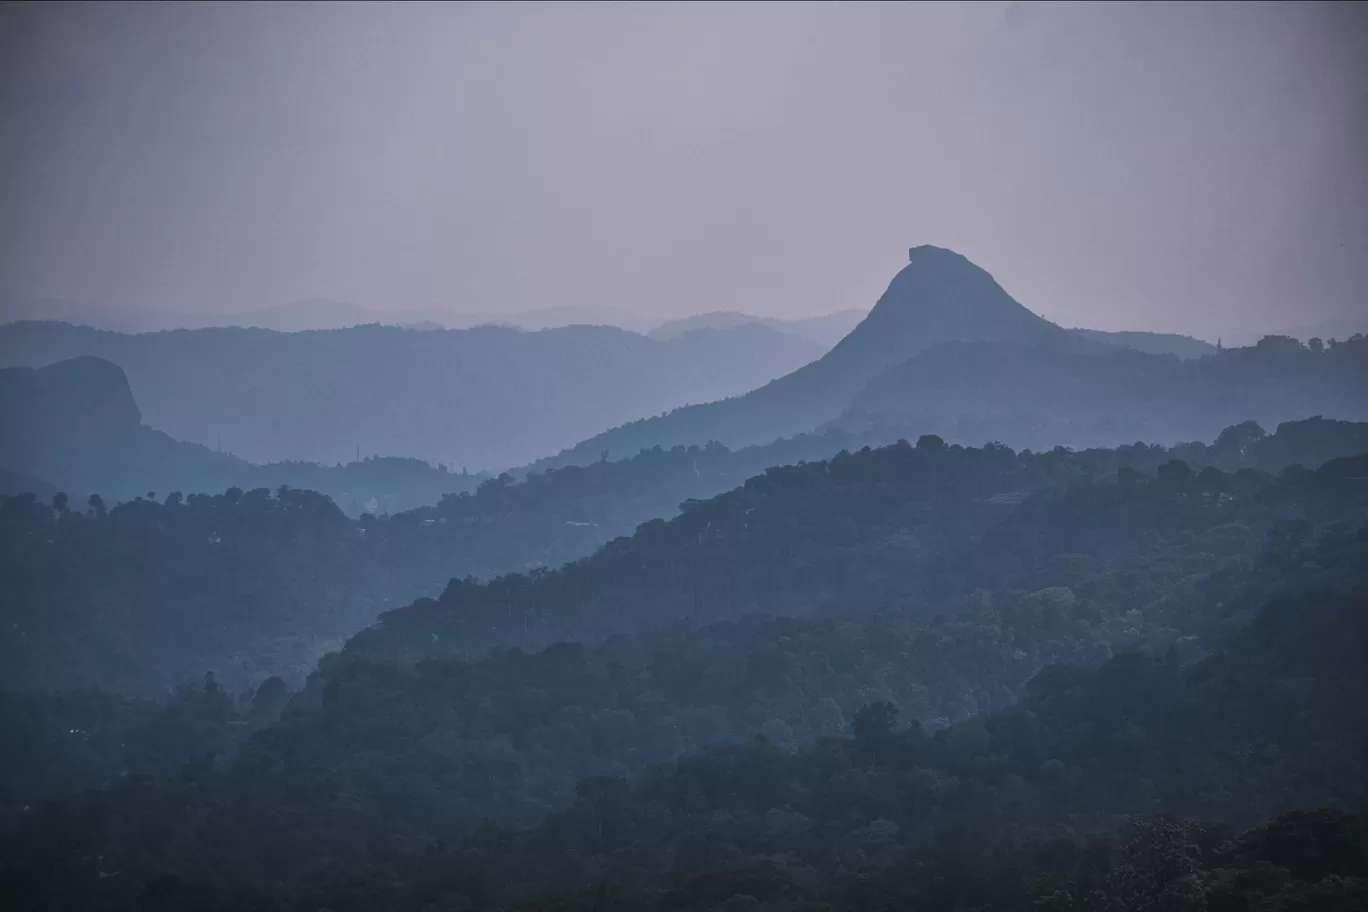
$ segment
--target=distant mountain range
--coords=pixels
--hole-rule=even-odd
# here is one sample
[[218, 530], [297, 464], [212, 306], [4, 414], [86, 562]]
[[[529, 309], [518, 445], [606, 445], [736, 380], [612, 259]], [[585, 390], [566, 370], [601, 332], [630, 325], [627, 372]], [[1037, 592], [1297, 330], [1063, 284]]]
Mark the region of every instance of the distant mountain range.
[[236, 327], [269, 329], [286, 332], [326, 329], [340, 329], [377, 322], [390, 322], [380, 319], [379, 315], [357, 304], [325, 298], [310, 298], [234, 314], [185, 315], [164, 320], [145, 328], [152, 329]]
[[335, 330], [286, 333], [257, 329], [211, 329], [125, 334], [59, 323], [17, 323], [0, 327], [0, 366], [36, 367], [91, 354], [123, 367], [146, 423], [179, 439], [230, 452], [256, 463], [300, 460], [330, 464], [376, 453], [414, 457], [477, 470], [523, 464], [621, 422], [743, 392], [800, 367], [823, 353], [819, 344], [752, 323], [729, 329], [698, 329], [661, 341], [610, 327], [579, 326], [530, 332], [495, 327], [429, 332], [371, 325]]
[[753, 323], [762, 325], [777, 331], [809, 339], [829, 349], [853, 330], [867, 316], [867, 310], [851, 309], [811, 318], [787, 319], [766, 318], [732, 311], [711, 312], [666, 322], [647, 333], [653, 338], [668, 339], [692, 330], [707, 328], [713, 329], [730, 328]]
[[[1282, 337], [1237, 350], [1174, 334], [1065, 329], [1025, 309], [982, 268], [953, 251], [926, 245], [909, 250], [909, 260], [867, 315], [854, 308], [811, 320], [779, 321], [725, 310], [670, 322], [644, 335], [608, 326], [578, 325], [532, 332], [500, 326], [446, 331], [435, 323], [304, 331], [231, 328], [122, 333], [49, 321], [0, 325], [0, 366], [36, 367], [90, 355], [123, 367], [143, 421], [173, 438], [234, 454], [252, 463], [351, 463], [374, 453], [492, 471], [519, 465], [538, 469], [632, 456], [643, 449], [720, 443], [736, 448], [830, 430], [868, 440], [933, 433], [970, 445], [996, 440], [1018, 447], [1109, 446], [1138, 439], [1169, 443], [1208, 437], [1248, 418], [1269, 426], [1318, 414], [1353, 420], [1368, 417], [1368, 370], [1363, 339], [1312, 348]], [[258, 312], [262, 321], [293, 327], [368, 316], [364, 309], [319, 299]], [[394, 478], [423, 478], [379, 508], [392, 509], [451, 481], [392, 466], [382, 471], [384, 491], [395, 487]], [[622, 318], [622, 312], [550, 307], [522, 315], [531, 324], [569, 319]], [[363, 482], [328, 480], [354, 514], [369, 502], [377, 468]], [[15, 464], [0, 467], [61, 481]], [[832, 346], [829, 336], [855, 325]]]
[[243, 311], [165, 311], [142, 308], [112, 308], [95, 303], [55, 298], [28, 298], [11, 296], [4, 299], [0, 311], [6, 322], [57, 321], [120, 332], [146, 332], [182, 329], [226, 328], [230, 327], [269, 329], [285, 332], [348, 328], [369, 324], [408, 326], [424, 324], [439, 328], [461, 329], [485, 325], [496, 325], [531, 330], [577, 325], [609, 325], [645, 334], [659, 322], [622, 308], [585, 306], [563, 306], [532, 309], [505, 314], [486, 312], [463, 313], [436, 307], [374, 310], [355, 303], [324, 297], [312, 297]]
[[337, 329], [373, 324], [433, 329], [466, 329], [482, 326], [498, 326], [533, 331], [579, 325], [611, 326], [662, 340], [696, 329], [731, 329], [753, 322], [831, 347], [864, 317], [865, 311], [849, 310], [811, 318], [774, 319], [733, 312], [711, 312], [663, 322], [617, 306], [569, 305], [527, 309], [508, 313], [451, 311], [437, 307], [375, 310], [355, 303], [324, 297], [313, 297], [249, 310], [228, 312], [169, 312], [122, 308], [115, 310], [95, 304], [64, 299], [9, 299], [4, 302], [3, 315], [6, 321], [57, 321], [120, 332], [140, 332], [231, 327], [268, 329], [285, 332]]
[[617, 458], [651, 447], [711, 441], [741, 447], [822, 428], [858, 429], [872, 422], [940, 434], [971, 445], [996, 440], [1017, 446], [1112, 445], [1141, 438], [1168, 443], [1214, 435], [1226, 426], [1250, 418], [1268, 425], [1316, 414], [1356, 420], [1368, 417], [1368, 350], [1361, 340], [1316, 352], [1289, 338], [1271, 338], [1257, 346], [1211, 354], [1205, 343], [1177, 335], [1066, 330], [1036, 315], [1015, 301], [987, 272], [955, 252], [931, 246], [910, 249], [908, 265], [897, 274], [868, 316], [822, 358], [743, 396], [688, 407], [614, 428], [538, 464], [537, 468], [584, 462], [606, 452]]
[[[484, 311], [462, 312], [439, 307], [375, 309], [327, 297], [311, 297], [253, 309], [215, 312], [169, 311], [122, 307], [115, 309], [102, 304], [68, 299], [0, 295], [0, 322], [55, 321], [120, 332], [239, 327], [294, 332], [378, 324], [420, 329], [466, 329], [481, 326], [499, 326], [533, 331], [576, 325], [611, 326], [664, 340], [694, 329], [727, 329], [753, 323], [819, 343], [828, 349], [854, 329], [869, 312], [865, 308], [851, 308], [809, 318], [774, 318], [734, 311], [713, 311], [662, 321], [622, 307], [599, 305], [561, 305], [501, 313]], [[1073, 331], [1092, 339], [1152, 353], [1172, 353], [1188, 359], [1215, 352], [1217, 345], [1182, 334], [1133, 331], [1104, 331], [1081, 328]], [[1286, 335], [1306, 342], [1313, 338], [1346, 340], [1356, 334], [1368, 333], [1368, 319], [1341, 319], [1281, 328], [1263, 334], [1232, 326], [1222, 341], [1229, 347], [1250, 346], [1266, 335]]]

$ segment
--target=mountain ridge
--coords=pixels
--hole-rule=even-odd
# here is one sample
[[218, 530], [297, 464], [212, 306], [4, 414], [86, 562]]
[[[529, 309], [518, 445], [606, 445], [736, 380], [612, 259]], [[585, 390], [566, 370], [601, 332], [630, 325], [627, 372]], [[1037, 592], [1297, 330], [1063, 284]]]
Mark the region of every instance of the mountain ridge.
[[647, 335], [659, 339], [667, 339], [688, 331], [703, 328], [724, 328], [756, 323], [781, 332], [809, 339], [830, 348], [851, 331], [869, 312], [859, 309], [848, 309], [814, 317], [789, 319], [766, 317], [735, 311], [713, 311], [667, 321], [652, 329]]
[[481, 469], [500, 469], [534, 460], [607, 427], [691, 402], [704, 402], [748, 389], [790, 371], [822, 354], [817, 344], [761, 327], [697, 331], [663, 342], [613, 327], [575, 326], [530, 332], [496, 327], [422, 331], [375, 325], [287, 334], [265, 329], [225, 328], [124, 334], [54, 323], [16, 323], [0, 327], [0, 366], [39, 366], [83, 355], [101, 356], [123, 368], [147, 423], [179, 439], [225, 448], [256, 463], [296, 460], [330, 464], [377, 452]]
[[787, 436], [833, 429], [868, 436], [874, 428], [897, 427], [941, 435], [953, 442], [975, 445], [993, 441], [1020, 447], [1109, 446], [1140, 438], [1166, 443], [1203, 438], [1249, 418], [1269, 425], [1313, 415], [1352, 420], [1368, 418], [1368, 345], [1358, 335], [1346, 341], [1304, 345], [1290, 337], [1266, 337], [1254, 346], [1220, 349], [1180, 335], [1065, 329], [1017, 303], [986, 271], [954, 251], [928, 245], [916, 247], [865, 320], [821, 358], [742, 396], [691, 407], [613, 428], [532, 466], [544, 468], [636, 453], [643, 448], [719, 442], [731, 447], [758, 445]]

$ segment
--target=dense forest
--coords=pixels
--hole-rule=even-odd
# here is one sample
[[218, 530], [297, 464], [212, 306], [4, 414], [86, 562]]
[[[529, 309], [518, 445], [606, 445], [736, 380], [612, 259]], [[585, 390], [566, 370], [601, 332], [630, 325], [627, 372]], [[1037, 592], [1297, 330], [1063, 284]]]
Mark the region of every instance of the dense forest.
[[[82, 501], [54, 491], [41, 502], [31, 494], [0, 500], [0, 578], [7, 583], [11, 623], [0, 633], [0, 680], [8, 686], [97, 686], [154, 696], [209, 669], [234, 686], [278, 673], [297, 684], [319, 656], [387, 609], [442, 590], [453, 576], [483, 578], [576, 560], [649, 519], [673, 515], [682, 502], [728, 490], [772, 462], [825, 456], [864, 439], [836, 432], [735, 452], [716, 446], [647, 451], [632, 459], [526, 474], [521, 482], [506, 474], [428, 508], [348, 520], [329, 498], [288, 486], [231, 488], [217, 495], [176, 493], [112, 504], [96, 494]], [[333, 471], [410, 477], [402, 464], [391, 472], [388, 460], [369, 460]], [[251, 478], [271, 477], [268, 465]], [[312, 467], [296, 466], [290, 479]]]
[[[447, 602], [472, 592], [498, 599], [543, 593], [556, 579], [612, 578], [614, 587], [648, 576], [667, 550], [670, 556], [652, 618], [687, 613], [686, 601], [733, 597], [713, 591], [722, 581], [693, 568], [694, 552], [676, 543], [717, 519], [700, 561], [729, 553], [738, 534], [760, 549], [749, 584], [758, 588], [753, 605], [775, 605], [792, 596], [787, 612], [827, 597], [805, 581], [825, 572], [871, 572], [878, 563], [908, 586], [913, 578], [901, 565], [918, 534], [937, 550], [963, 545], [950, 534], [975, 535], [1018, 509], [1016, 501], [1041, 486], [1109, 477], [1123, 465], [1149, 474], [1173, 458], [1230, 472], [1298, 464], [1314, 467], [1339, 456], [1368, 451], [1368, 425], [1312, 420], [1283, 425], [1269, 436], [1254, 424], [1231, 427], [1214, 442], [1168, 449], [1143, 445], [1078, 453], [1015, 454], [1003, 447], [932, 452], [902, 447], [821, 462], [828, 455], [893, 433], [809, 435], [733, 452], [719, 445], [646, 451], [630, 459], [488, 479], [475, 490], [414, 511], [350, 520], [325, 496], [286, 487], [142, 498], [111, 506], [97, 496], [82, 503], [57, 494], [42, 503], [30, 495], [0, 500], [0, 576], [8, 593], [8, 623], [0, 634], [0, 682], [9, 687], [100, 687], [154, 698], [211, 670], [225, 686], [244, 687], [278, 674], [296, 687], [320, 656], [388, 610], [448, 591]], [[673, 518], [683, 503], [687, 513], [667, 528], [656, 522], [600, 555], [590, 569], [571, 567], [545, 578], [513, 576], [485, 588], [454, 580], [482, 580], [574, 562], [651, 521]], [[766, 503], [752, 531], [726, 528], [757, 497]], [[852, 524], [871, 524], [859, 536], [881, 545], [860, 550], [846, 541]], [[700, 503], [753, 477], [754, 482], [713, 504]], [[657, 549], [649, 567], [630, 556], [642, 547]], [[798, 566], [830, 543], [839, 545], [805, 570]], [[384, 639], [401, 619], [390, 618], [371, 639]], [[869, 591], [839, 596], [844, 604], [874, 597]], [[908, 501], [901, 507], [886, 497], [884, 485]], [[480, 635], [466, 647], [506, 640]], [[632, 598], [629, 588], [620, 588], [606, 598]], [[782, 535], [812, 535], [819, 539], [786, 541]], [[786, 516], [786, 501], [805, 513]], [[843, 576], [825, 583], [849, 589]], [[765, 475], [766, 466], [794, 465]]]
[[[927, 620], [899, 609], [837, 621], [767, 618], [678, 627], [593, 647], [558, 645], [532, 655], [513, 650], [475, 662], [430, 659], [410, 669], [341, 658], [322, 672], [273, 725], [255, 720], [279, 711], [280, 687], [235, 700], [210, 681], [136, 728], [143, 766], [130, 756], [105, 789], [28, 810], [20, 819], [4, 876], [9, 894], [114, 908], [161, 902], [199, 907], [494, 908], [535, 900], [531, 908], [711, 908], [724, 899], [776, 908], [892, 908], [922, 894], [955, 909], [1052, 897], [1053, 908], [1105, 908], [1136, 891], [1226, 903], [1335, 901], [1348, 910], [1364, 891], [1364, 819], [1336, 811], [1289, 814], [1232, 841], [1233, 831], [1294, 808], [1336, 803], [1364, 806], [1368, 531], [1334, 520], [1275, 529], [1251, 558], [1236, 557], [1194, 581], [1182, 615], [1204, 632], [1191, 647], [1141, 635], [1110, 659], [1032, 669], [1015, 654], [1037, 642], [1094, 640], [1100, 607], [1059, 591], [997, 592]], [[992, 688], [995, 652], [1022, 681], [1019, 701], [947, 721], [926, 710], [925, 694]], [[1365, 466], [1343, 462], [1295, 482], [1306, 497], [1318, 486], [1361, 490]], [[189, 745], [206, 752], [169, 777], [155, 767]], [[1105, 498], [1088, 498], [1074, 513], [1110, 515]], [[1002, 868], [1003, 882], [985, 886], [970, 871]], [[1107, 836], [1129, 814], [1141, 817], [1116, 844]], [[1160, 483], [1126, 477], [1115, 489]], [[1156, 819], [1164, 811], [1207, 823]]]
[[[1006, 447], [962, 448], [925, 436], [918, 441], [768, 471], [725, 495], [685, 504], [680, 517], [646, 523], [631, 537], [613, 541], [591, 557], [560, 568], [487, 581], [453, 580], [439, 599], [425, 599], [387, 614], [348, 644], [348, 650], [373, 657], [412, 659], [420, 655], [476, 652], [488, 646], [539, 647], [563, 638], [577, 640], [643, 629], [675, 617], [705, 622], [756, 610], [799, 616], [845, 615], [896, 605], [933, 612], [940, 602], [979, 590], [1081, 586], [1116, 611], [1144, 608], [1163, 591], [1136, 582], [1188, 577], [1255, 546], [1277, 522], [1351, 520], [1364, 506], [1358, 487], [1339, 475], [1352, 460], [1275, 477], [1247, 468], [1230, 474], [1213, 465], [1197, 471], [1180, 458], [1162, 462], [1153, 481], [1144, 481], [1125, 455], [1155, 456], [1147, 447], [1113, 451], [1016, 453]], [[1105, 473], [1125, 482], [1098, 484]]]
[[[1260, 468], [1301, 448], [1309, 457], [1361, 439], [1362, 427], [1314, 420], [1267, 437], [1254, 425], [1232, 427], [1211, 445], [1019, 454], [1005, 447], [962, 448], [931, 438], [773, 469], [561, 569], [450, 584], [443, 595], [391, 611], [324, 661], [299, 691], [278, 678], [236, 688], [208, 674], [155, 704], [104, 693], [10, 693], [0, 703], [5, 730], [21, 733], [0, 754], [8, 842], [0, 887], [21, 908], [497, 909], [502, 908], [897, 908], [924, 902], [947, 908], [1354, 908], [1364, 894], [1368, 758], [1368, 455], [1333, 458], [1318, 467]], [[370, 565], [352, 555], [322, 562], [335, 543], [311, 530], [347, 529], [355, 548], [375, 547], [398, 517], [353, 524], [318, 494], [264, 492], [120, 506], [125, 522], [221, 511], [258, 526], [251, 540], [318, 548], [276, 559], [340, 571]], [[516, 484], [505, 478], [408, 520], [408, 533], [442, 528], [440, 511], [545, 501], [592, 469], [570, 469]], [[21, 520], [96, 529], [118, 511], [64, 514], [22, 497], [3, 506]], [[597, 470], [645, 472], [664, 452]]]

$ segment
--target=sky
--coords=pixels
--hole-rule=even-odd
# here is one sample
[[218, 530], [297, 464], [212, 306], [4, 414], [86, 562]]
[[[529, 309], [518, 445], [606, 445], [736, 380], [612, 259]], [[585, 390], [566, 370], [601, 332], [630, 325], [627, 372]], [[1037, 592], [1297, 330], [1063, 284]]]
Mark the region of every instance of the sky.
[[1063, 325], [1187, 332], [1208, 338], [1365, 317], [1368, 298], [1368, 4], [1269, 3], [675, 4], [662, 3], [7, 4], [0, 8], [0, 301], [50, 297], [86, 302], [115, 314], [154, 309], [188, 314], [248, 310], [320, 295], [394, 313], [428, 308], [497, 314], [562, 306], [623, 308], [659, 320], [720, 309], [791, 318], [871, 305], [915, 244], [950, 246], [989, 270], [1021, 303]]

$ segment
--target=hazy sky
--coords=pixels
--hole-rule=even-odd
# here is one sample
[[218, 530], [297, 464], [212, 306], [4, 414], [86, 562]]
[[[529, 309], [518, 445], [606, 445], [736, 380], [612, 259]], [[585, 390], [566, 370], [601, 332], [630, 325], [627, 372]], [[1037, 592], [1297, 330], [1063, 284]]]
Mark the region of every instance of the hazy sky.
[[244, 310], [320, 294], [380, 308], [503, 312], [564, 305], [612, 305], [663, 318], [722, 308], [793, 317], [871, 304], [915, 243], [954, 247], [988, 269], [1027, 306], [1065, 325], [1176, 330], [1208, 336], [1355, 317], [1368, 311], [1368, 4], [650, 4], [7, 4], [0, 13], [0, 284], [7, 293], [189, 311]]

